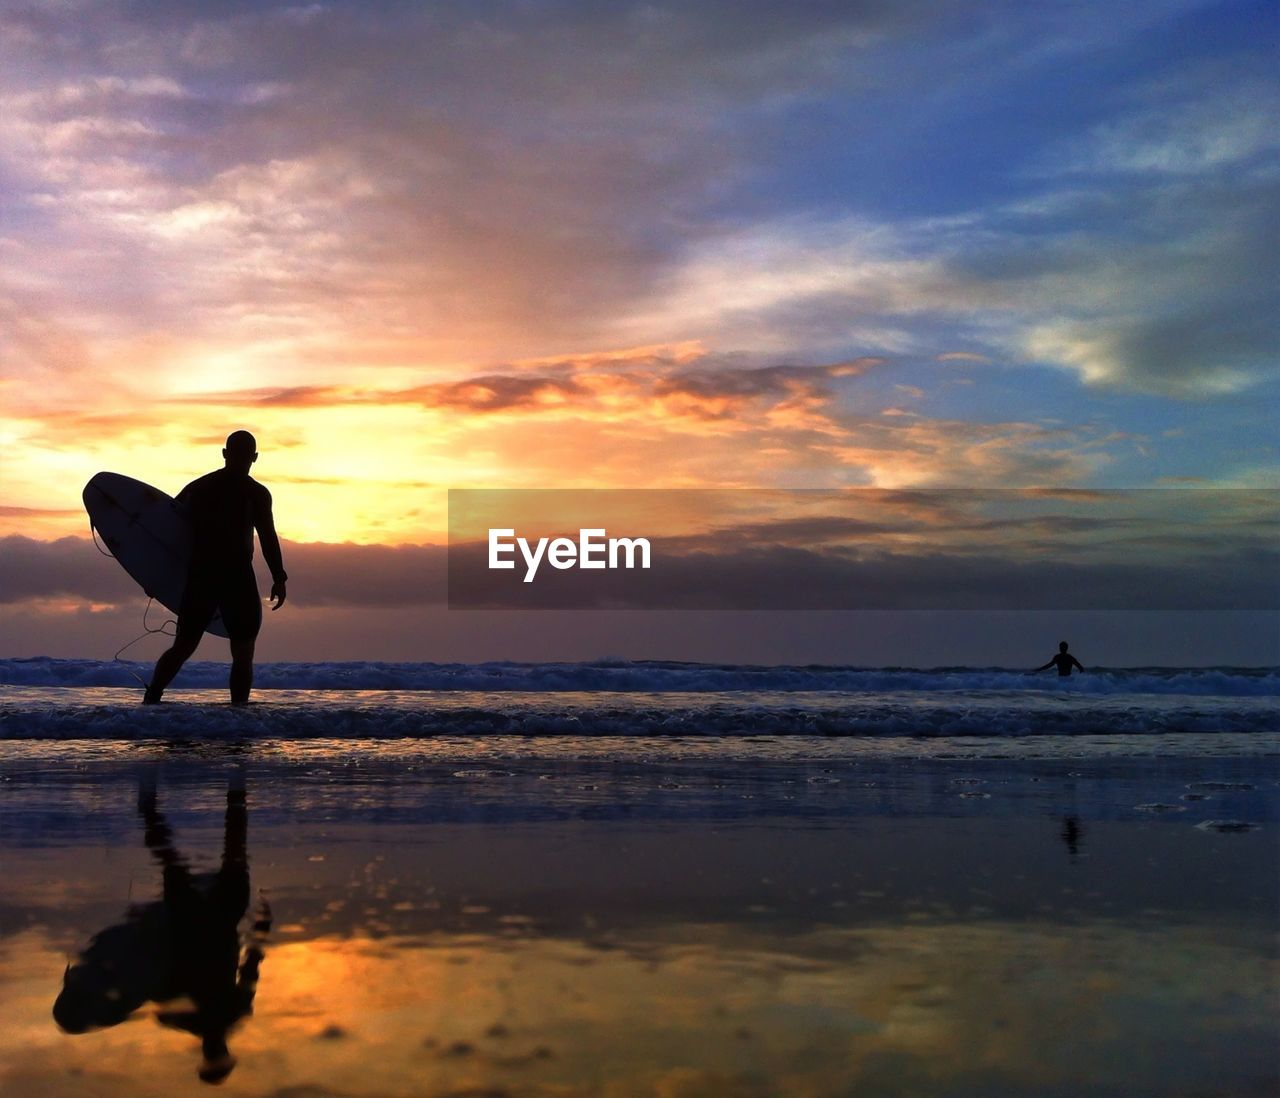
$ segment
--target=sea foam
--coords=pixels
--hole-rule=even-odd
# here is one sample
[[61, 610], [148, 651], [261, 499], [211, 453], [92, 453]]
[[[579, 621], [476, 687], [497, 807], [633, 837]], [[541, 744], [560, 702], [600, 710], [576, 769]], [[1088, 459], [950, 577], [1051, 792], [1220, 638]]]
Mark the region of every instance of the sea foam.
[[[1232, 667], [1100, 669], [1062, 679], [1048, 671], [1035, 675], [1019, 669], [946, 667], [929, 669], [834, 666], [762, 666], [607, 660], [575, 663], [416, 663], [364, 662], [262, 663], [255, 670], [255, 689], [534, 692], [788, 692], [857, 694], [1004, 691], [1058, 695], [1107, 695], [1130, 694], [1245, 697], [1280, 696], [1280, 668], [1236, 668]], [[151, 665], [143, 662], [40, 658], [0, 660], [0, 685], [87, 687], [133, 686], [150, 675]], [[191, 662], [183, 670], [176, 684], [187, 688], [225, 686], [227, 670], [224, 663]]]

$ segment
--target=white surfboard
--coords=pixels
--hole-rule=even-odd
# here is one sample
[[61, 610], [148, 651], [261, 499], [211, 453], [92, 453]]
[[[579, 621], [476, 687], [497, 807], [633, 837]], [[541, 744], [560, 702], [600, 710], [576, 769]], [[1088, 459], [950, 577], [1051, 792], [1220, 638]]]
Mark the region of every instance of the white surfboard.
[[[83, 490], [83, 500], [92, 525], [109, 551], [146, 594], [177, 615], [185, 585], [191, 552], [191, 528], [180, 504], [163, 492], [136, 479], [109, 472], [100, 472], [90, 480]], [[216, 612], [206, 631], [222, 637], [228, 636], [220, 614]]]

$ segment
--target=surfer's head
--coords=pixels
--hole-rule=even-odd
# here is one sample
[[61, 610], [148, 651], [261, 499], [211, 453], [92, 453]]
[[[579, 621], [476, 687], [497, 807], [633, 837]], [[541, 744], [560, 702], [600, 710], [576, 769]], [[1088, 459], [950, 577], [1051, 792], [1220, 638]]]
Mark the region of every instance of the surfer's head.
[[236, 430], [228, 436], [222, 453], [228, 468], [240, 471], [247, 474], [250, 467], [257, 458], [256, 445], [256, 440], [250, 432], [243, 430]]
[[1059, 644], [1059, 651], [1065, 653], [1068, 649], [1068, 642], [1062, 640]]
[[[96, 1028], [113, 1026], [122, 1022], [145, 1001], [146, 995], [139, 987], [140, 979], [125, 963], [128, 957], [106, 956], [68, 966], [64, 972], [63, 987], [53, 1007], [53, 1018], [63, 1031], [70, 1034], [80, 1034]], [[108, 940], [112, 949], [120, 949], [119, 928], [110, 928], [118, 932]]]

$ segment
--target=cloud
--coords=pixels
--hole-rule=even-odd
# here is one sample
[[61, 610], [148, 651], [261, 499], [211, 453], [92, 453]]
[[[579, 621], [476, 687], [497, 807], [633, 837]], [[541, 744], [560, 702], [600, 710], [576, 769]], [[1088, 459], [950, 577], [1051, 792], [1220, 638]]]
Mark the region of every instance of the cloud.
[[776, 417], [803, 407], [815, 412], [836, 398], [827, 382], [859, 376], [887, 361], [882, 358], [866, 358], [822, 365], [735, 366], [713, 360], [687, 367], [688, 357], [660, 359], [647, 355], [629, 358], [615, 355], [606, 360], [549, 362], [517, 374], [475, 374], [462, 380], [396, 389], [382, 389], [329, 386], [298, 386], [199, 393], [180, 398], [177, 403], [298, 408], [407, 405], [477, 415], [514, 412], [586, 418], [605, 410], [611, 417], [658, 417], [671, 427], [682, 418], [731, 421], [733, 430], [750, 427], [753, 411]]
[[[1279, 493], [1262, 491], [1061, 493], [991, 491], [701, 492], [560, 493], [554, 502], [535, 492], [533, 502], [568, 520], [597, 521], [607, 508], [640, 524], [627, 536], [650, 536], [654, 545], [652, 574], [559, 572], [547, 568], [536, 585], [522, 585], [518, 574], [488, 572], [485, 542], [455, 540], [451, 549], [441, 545], [284, 544], [293, 604], [303, 608], [393, 608], [440, 605], [448, 595], [458, 605], [492, 604], [513, 607], [600, 606], [831, 609], [1262, 609], [1280, 606], [1280, 556], [1274, 549]], [[12, 535], [0, 539], [6, 569], [0, 579], [0, 603], [70, 600], [97, 606], [141, 603], [142, 594], [121, 568], [82, 537], [46, 542]], [[515, 514], [530, 506], [528, 494], [482, 493], [495, 514]], [[682, 534], [676, 530], [692, 516], [694, 528]]]
[[[709, 242], [688, 262], [667, 302], [644, 321], [694, 333], [712, 345], [723, 343], [729, 330], [762, 346], [835, 346], [852, 341], [895, 355], [928, 354], [940, 361], [1034, 363], [1074, 370], [1087, 384], [1185, 398], [1237, 392], [1277, 376], [1273, 349], [1280, 340], [1273, 286], [1280, 284], [1280, 263], [1271, 244], [1280, 231], [1277, 176], [1140, 181], [1110, 191], [1060, 193], [1051, 218], [1030, 218], [1017, 206], [993, 208], [943, 227], [928, 219], [875, 229], [856, 219], [825, 222], [794, 218], [744, 229], [734, 237]], [[989, 352], [931, 352], [940, 330], [986, 346]]]
[[1018, 276], [1019, 255], [1005, 243], [971, 261], [968, 268], [1012, 275], [1015, 298], [1030, 312], [1038, 297], [1056, 302], [1055, 317], [1046, 309], [1023, 327], [1023, 348], [1033, 357], [1073, 368], [1088, 382], [1177, 397], [1195, 397], [1242, 391], [1276, 375], [1273, 349], [1280, 337], [1273, 287], [1280, 282], [1280, 265], [1270, 244], [1280, 230], [1280, 141], [1271, 122], [1280, 103], [1280, 88], [1268, 66], [1247, 56], [1189, 62], [1175, 75], [1163, 74], [1127, 92], [1124, 109], [1079, 137], [1063, 140], [1041, 157], [1041, 173], [1052, 199], [1046, 215], [1010, 224], [1028, 235], [1023, 255], [1038, 255], [1042, 273]]
[[82, 512], [78, 509], [46, 508], [0, 505], [0, 516], [8, 518], [39, 518], [45, 516], [74, 516], [78, 519], [82, 516]]
[[[1275, 377], [1275, 160], [1267, 51], [1192, 39], [1166, 3], [1065, 7], [883, 3], [765, 3], [299, 6], [185, 3], [6, 7], [0, 14], [0, 442], [7, 456], [6, 505], [49, 509], [40, 533], [76, 530], [73, 489], [97, 468], [130, 469], [172, 489], [203, 470], [230, 426], [251, 426], [266, 441], [263, 478], [282, 477], [282, 515], [297, 538], [413, 541], [439, 534], [442, 506], [422, 485], [1017, 484], [1124, 482], [1153, 404], [1126, 399], [1131, 392], [1198, 402], [1258, 390]], [[1256, 478], [1274, 454], [1227, 454], [1242, 405], [1219, 399], [1205, 419], [1220, 438], [1193, 460]], [[1131, 37], [1156, 25], [1180, 48], [1153, 52]], [[988, 361], [967, 393], [952, 364]], [[28, 517], [0, 514], [5, 529], [28, 532]]]
[[[264, 455], [256, 474], [277, 492], [277, 523], [284, 534], [305, 541], [418, 542], [440, 536], [445, 526], [445, 486], [544, 487], [852, 486], [1084, 484], [1099, 474], [1127, 442], [1123, 431], [1016, 420], [975, 423], [921, 413], [886, 415], [883, 393], [899, 364], [882, 356], [812, 364], [769, 362], [746, 356], [641, 351], [509, 364], [449, 380], [415, 385], [271, 385], [154, 396], [142, 406], [104, 395], [101, 408], [66, 408], [42, 416], [37, 407], [7, 419], [16, 467], [54, 470], [44, 478], [27, 471], [10, 485], [9, 504], [59, 510], [41, 521], [39, 536], [78, 532], [76, 488], [101, 468], [137, 476], [171, 493], [216, 463], [227, 432], [242, 427], [254, 431]], [[27, 518], [0, 514], [0, 532], [31, 533]]]
[[1032, 422], [1006, 421], [984, 423], [913, 416], [867, 417], [847, 416], [842, 419], [847, 439], [830, 443], [826, 450], [829, 459], [863, 471], [868, 483], [883, 488], [916, 486], [1016, 487], [1042, 485], [1081, 485], [1089, 483], [1111, 461], [1111, 449], [1120, 439], [1115, 433], [1088, 426], [1068, 428]]
[[100, 554], [89, 539], [81, 537], [66, 537], [51, 541], [39, 541], [21, 536], [0, 537], [0, 553], [7, 562], [0, 583], [0, 604], [36, 599], [76, 598], [93, 603], [115, 603], [134, 597], [141, 597], [138, 587], [114, 561]]
[[[444, 602], [445, 550], [442, 546], [390, 546], [284, 543], [291, 579], [290, 601], [305, 606], [342, 606], [387, 607]], [[66, 537], [47, 542], [19, 536], [0, 537], [0, 550], [7, 564], [0, 582], [0, 603], [76, 599], [95, 604], [142, 603], [145, 595], [117, 563], [97, 550], [88, 538]]]
[[[446, 567], [450, 570], [449, 591], [455, 607], [558, 608], [593, 606], [604, 608], [982, 610], [1037, 609], [1276, 609], [1277, 597], [1274, 580], [1280, 557], [1265, 549], [1208, 552], [1195, 561], [1089, 562], [1068, 559], [1052, 562], [1053, 583], [1046, 582], [1044, 562], [1015, 559], [1006, 554], [881, 554], [855, 559], [834, 552], [725, 538], [728, 549], [669, 551], [656, 541], [657, 564], [651, 573], [572, 574], [547, 571], [535, 585], [500, 585], [484, 567], [484, 547], [447, 553], [441, 546], [286, 545], [291, 577], [291, 601], [298, 609], [333, 608], [395, 609], [438, 606], [446, 600]], [[113, 561], [94, 566], [94, 549], [86, 539], [68, 538], [50, 544], [13, 537], [0, 539], [9, 564], [0, 591], [0, 604], [40, 602], [60, 606], [69, 600], [100, 607], [143, 605], [143, 594]], [[844, 526], [841, 537], [867, 532]]]
[[[639, 330], [668, 325], [717, 347], [734, 338], [764, 347], [832, 347], [856, 343], [873, 352], [929, 356], [940, 362], [965, 361], [1052, 366], [1075, 372], [1087, 385], [1182, 399], [1237, 393], [1277, 377], [1274, 348], [1280, 340], [1274, 286], [1280, 283], [1280, 262], [1271, 243], [1280, 233], [1280, 146], [1271, 123], [1280, 94], [1273, 76], [1232, 61], [1123, 91], [1109, 119], [1079, 135], [1051, 138], [1031, 153], [1033, 163], [1013, 176], [1022, 193], [941, 217], [926, 215], [876, 222], [864, 216], [793, 213], [694, 241], [666, 296], [635, 315]], [[982, 350], [937, 352], [939, 343], [978, 345]]]
[[754, 136], [740, 127], [745, 111], [767, 130], [778, 103], [807, 101], [848, 83], [848, 63], [877, 36], [908, 32], [931, 19], [924, 5], [870, 3], [797, 5], [782, 16], [765, 4], [703, 4], [676, 8], [501, 5], [487, 13], [384, 4], [375, 13], [325, 5], [303, 20], [289, 7], [166, 6], [165, 18], [127, 6], [87, 7], [74, 34], [34, 9], [0, 16], [0, 54], [11, 77], [0, 89], [0, 176], [20, 230], [0, 274], [14, 283], [37, 281], [54, 294], [60, 322], [124, 340], [147, 328], [179, 327], [188, 338], [301, 345], [360, 338], [413, 345], [417, 362], [527, 355], [600, 340], [621, 307], [649, 293], [720, 187], [732, 186], [754, 157]]
[[849, 557], [838, 553], [775, 545], [711, 552], [671, 554], [655, 541], [653, 567], [648, 572], [550, 572], [527, 585], [514, 573], [494, 573], [486, 569], [484, 550], [450, 552], [449, 592], [453, 608], [555, 608], [881, 610], [1235, 610], [1280, 608], [1280, 593], [1274, 580], [1280, 555], [1267, 547], [1221, 553], [1209, 546], [1199, 559], [1175, 561], [1166, 559], [1085, 561], [1073, 559], [1035, 560], [996, 551], [960, 554], [929, 551]]
[[885, 358], [869, 358], [821, 366], [795, 366], [785, 365], [730, 369], [690, 370], [656, 380], [652, 389], [669, 411], [682, 410], [704, 418], [717, 419], [736, 418], [745, 414], [747, 405], [762, 403], [771, 406], [774, 414], [814, 412], [833, 401], [833, 393], [826, 383], [833, 380], [855, 377], [885, 363]]
[[[749, 220], [722, 216], [758, 175], [792, 108], [861, 94], [874, 103], [874, 76], [905, 56], [955, 68], [950, 6], [870, 3], [843, 5], [696, 4], [674, 8], [498, 7], [486, 17], [394, 4], [362, 18], [342, 6], [225, 8], [168, 6], [163, 20], [129, 7], [86, 8], [74, 34], [34, 10], [6, 12], [0, 25], [0, 56], [23, 61], [0, 91], [0, 180], [14, 213], [0, 256], [14, 345], [2, 369], [15, 377], [101, 360], [132, 359], [134, 372], [257, 375], [268, 365], [288, 389], [338, 382], [360, 367], [444, 367], [593, 346], [690, 339], [805, 361], [856, 345], [872, 353], [937, 353], [939, 340], [959, 336], [982, 346], [966, 354], [1063, 366], [1091, 383], [1179, 397], [1238, 391], [1272, 374], [1274, 254], [1273, 80], [1255, 64], [1205, 62], [1122, 88], [1108, 117], [1029, 149], [1021, 196], [958, 213], [890, 219], [773, 205]], [[1007, 20], [997, 6], [979, 20], [988, 34], [964, 40], [1006, 76], [1035, 52], [1097, 48], [1089, 17], [1028, 13]], [[189, 346], [140, 355], [139, 341], [176, 329]], [[1109, 24], [1122, 36], [1156, 20], [1159, 4]], [[903, 96], [917, 89], [919, 65], [897, 65]]]
[[1131, 92], [1126, 112], [1095, 125], [1083, 136], [1063, 142], [1062, 146], [1045, 157], [1045, 174], [1057, 176], [1074, 173], [1086, 176], [1144, 175], [1172, 177], [1204, 175], [1258, 163], [1280, 150], [1280, 139], [1269, 122], [1280, 107], [1280, 92], [1273, 78], [1240, 67], [1237, 60], [1231, 66], [1203, 65], [1181, 72], [1175, 82], [1165, 77]]

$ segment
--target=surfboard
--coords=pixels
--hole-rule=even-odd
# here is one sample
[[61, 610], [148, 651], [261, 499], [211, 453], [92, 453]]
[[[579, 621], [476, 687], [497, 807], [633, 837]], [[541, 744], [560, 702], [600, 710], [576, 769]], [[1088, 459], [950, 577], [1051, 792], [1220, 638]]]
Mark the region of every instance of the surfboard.
[[[191, 528], [180, 504], [164, 492], [136, 479], [110, 472], [100, 472], [90, 479], [81, 494], [92, 526], [110, 553], [147, 595], [177, 615], [185, 585], [192, 546]], [[219, 612], [215, 614], [206, 631], [224, 637], [228, 635]]]

